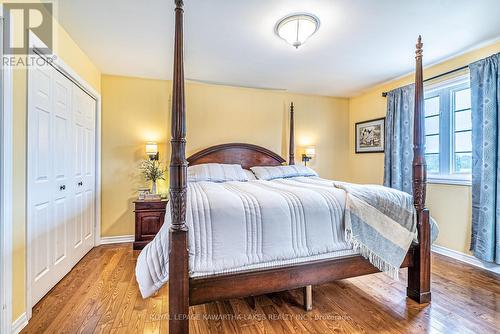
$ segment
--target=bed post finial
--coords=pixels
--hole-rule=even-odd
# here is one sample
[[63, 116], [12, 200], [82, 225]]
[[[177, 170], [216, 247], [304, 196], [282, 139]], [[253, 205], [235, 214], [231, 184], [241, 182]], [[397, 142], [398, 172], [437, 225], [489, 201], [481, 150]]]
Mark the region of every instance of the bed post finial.
[[289, 147], [289, 165], [293, 165], [295, 164], [294, 157], [294, 149], [295, 151], [294, 144], [294, 106], [293, 102], [291, 102], [290, 107], [290, 128]]
[[170, 210], [171, 214], [169, 268], [170, 275], [169, 280], [169, 334], [186, 334], [189, 330], [188, 316], [189, 312], [189, 286], [188, 263], [188, 238], [186, 222], [187, 164], [185, 153], [186, 142], [185, 109], [184, 80], [183, 49], [183, 0], [175, 0], [175, 22], [174, 55], [172, 101], [171, 130], [172, 135], [171, 142], [170, 181]]
[[426, 177], [427, 173], [426, 169], [425, 152], [425, 121], [424, 100], [423, 79], [422, 60], [423, 54], [421, 37], [419, 35], [416, 46], [416, 58], [414, 121], [414, 145], [413, 150], [414, 154], [412, 168], [413, 198], [417, 216], [418, 239], [419, 243], [413, 247], [411, 265], [408, 269], [408, 279], [407, 296], [419, 303], [430, 302], [431, 298], [430, 285], [430, 220], [429, 211], [425, 208], [426, 190]]

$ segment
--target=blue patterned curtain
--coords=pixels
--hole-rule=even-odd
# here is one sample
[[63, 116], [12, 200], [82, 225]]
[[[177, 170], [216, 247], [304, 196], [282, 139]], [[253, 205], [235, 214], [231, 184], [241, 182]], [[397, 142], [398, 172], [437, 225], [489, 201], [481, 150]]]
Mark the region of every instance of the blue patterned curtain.
[[500, 162], [498, 154], [500, 150], [500, 71], [499, 67], [500, 53], [469, 65], [471, 82], [473, 163], [472, 168], [472, 229], [471, 250], [476, 257], [484, 261], [500, 263]]
[[412, 194], [412, 171], [413, 149], [413, 129], [414, 107], [414, 83], [388, 92], [387, 97], [387, 108], [385, 138], [384, 177], [384, 185], [393, 188]]

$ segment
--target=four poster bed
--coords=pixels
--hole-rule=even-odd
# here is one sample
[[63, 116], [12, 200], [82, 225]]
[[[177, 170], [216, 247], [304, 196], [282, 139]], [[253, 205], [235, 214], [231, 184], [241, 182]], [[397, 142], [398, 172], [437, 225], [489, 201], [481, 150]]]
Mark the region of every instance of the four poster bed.
[[[359, 254], [345, 257], [320, 259], [285, 265], [194, 277], [190, 277], [188, 245], [189, 230], [186, 223], [187, 199], [187, 167], [206, 163], [239, 164], [246, 169], [257, 166], [277, 166], [285, 164], [285, 160], [277, 154], [259, 146], [248, 144], [224, 144], [208, 148], [193, 155], [186, 160], [185, 155], [186, 140], [183, 56], [183, 0], [175, 0], [175, 42], [172, 105], [172, 127], [170, 177], [170, 200], [171, 218], [169, 248], [169, 327], [170, 333], [187, 333], [189, 329], [188, 318], [189, 306], [220, 300], [253, 296], [303, 287], [308, 292], [306, 296], [310, 297], [310, 286], [380, 271]], [[424, 156], [424, 125], [422, 63], [422, 45], [419, 37], [416, 52], [414, 142], [413, 180], [413, 202], [417, 218], [418, 242], [413, 242], [400, 267], [408, 267], [408, 281], [407, 296], [419, 303], [429, 302], [431, 298], [430, 287], [430, 230], [429, 213], [425, 206], [426, 180], [426, 166]], [[290, 137], [289, 164], [294, 166], [294, 121], [292, 108], [290, 118]]]

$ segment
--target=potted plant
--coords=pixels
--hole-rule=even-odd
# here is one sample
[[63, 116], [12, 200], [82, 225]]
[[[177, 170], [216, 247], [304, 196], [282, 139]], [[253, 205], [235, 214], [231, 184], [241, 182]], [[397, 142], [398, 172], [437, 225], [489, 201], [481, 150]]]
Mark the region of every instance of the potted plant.
[[162, 163], [158, 160], [142, 160], [140, 166], [143, 175], [146, 181], [152, 181], [152, 185], [151, 194], [157, 194], [156, 185], [157, 180], [165, 180], [164, 176], [167, 170], [162, 167]]

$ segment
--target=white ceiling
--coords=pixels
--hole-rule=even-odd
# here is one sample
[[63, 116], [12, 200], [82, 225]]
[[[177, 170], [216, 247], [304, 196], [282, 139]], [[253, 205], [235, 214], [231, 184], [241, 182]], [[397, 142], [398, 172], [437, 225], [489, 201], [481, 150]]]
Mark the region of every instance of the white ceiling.
[[[335, 96], [352, 96], [370, 86], [410, 72], [414, 69], [414, 46], [417, 35], [422, 33], [424, 44], [424, 61], [428, 64], [440, 61], [500, 35], [500, 0], [494, 0], [284, 0], [185, 0], [185, 78], [223, 84], [267, 88], [286, 89], [290, 91]], [[63, 26], [103, 73], [151, 78], [171, 79], [173, 56], [173, 0], [63, 0], [58, 3], [58, 18]], [[274, 26], [279, 19], [293, 12], [309, 12], [319, 17], [321, 24], [319, 31], [303, 46], [296, 50], [274, 34]]]

